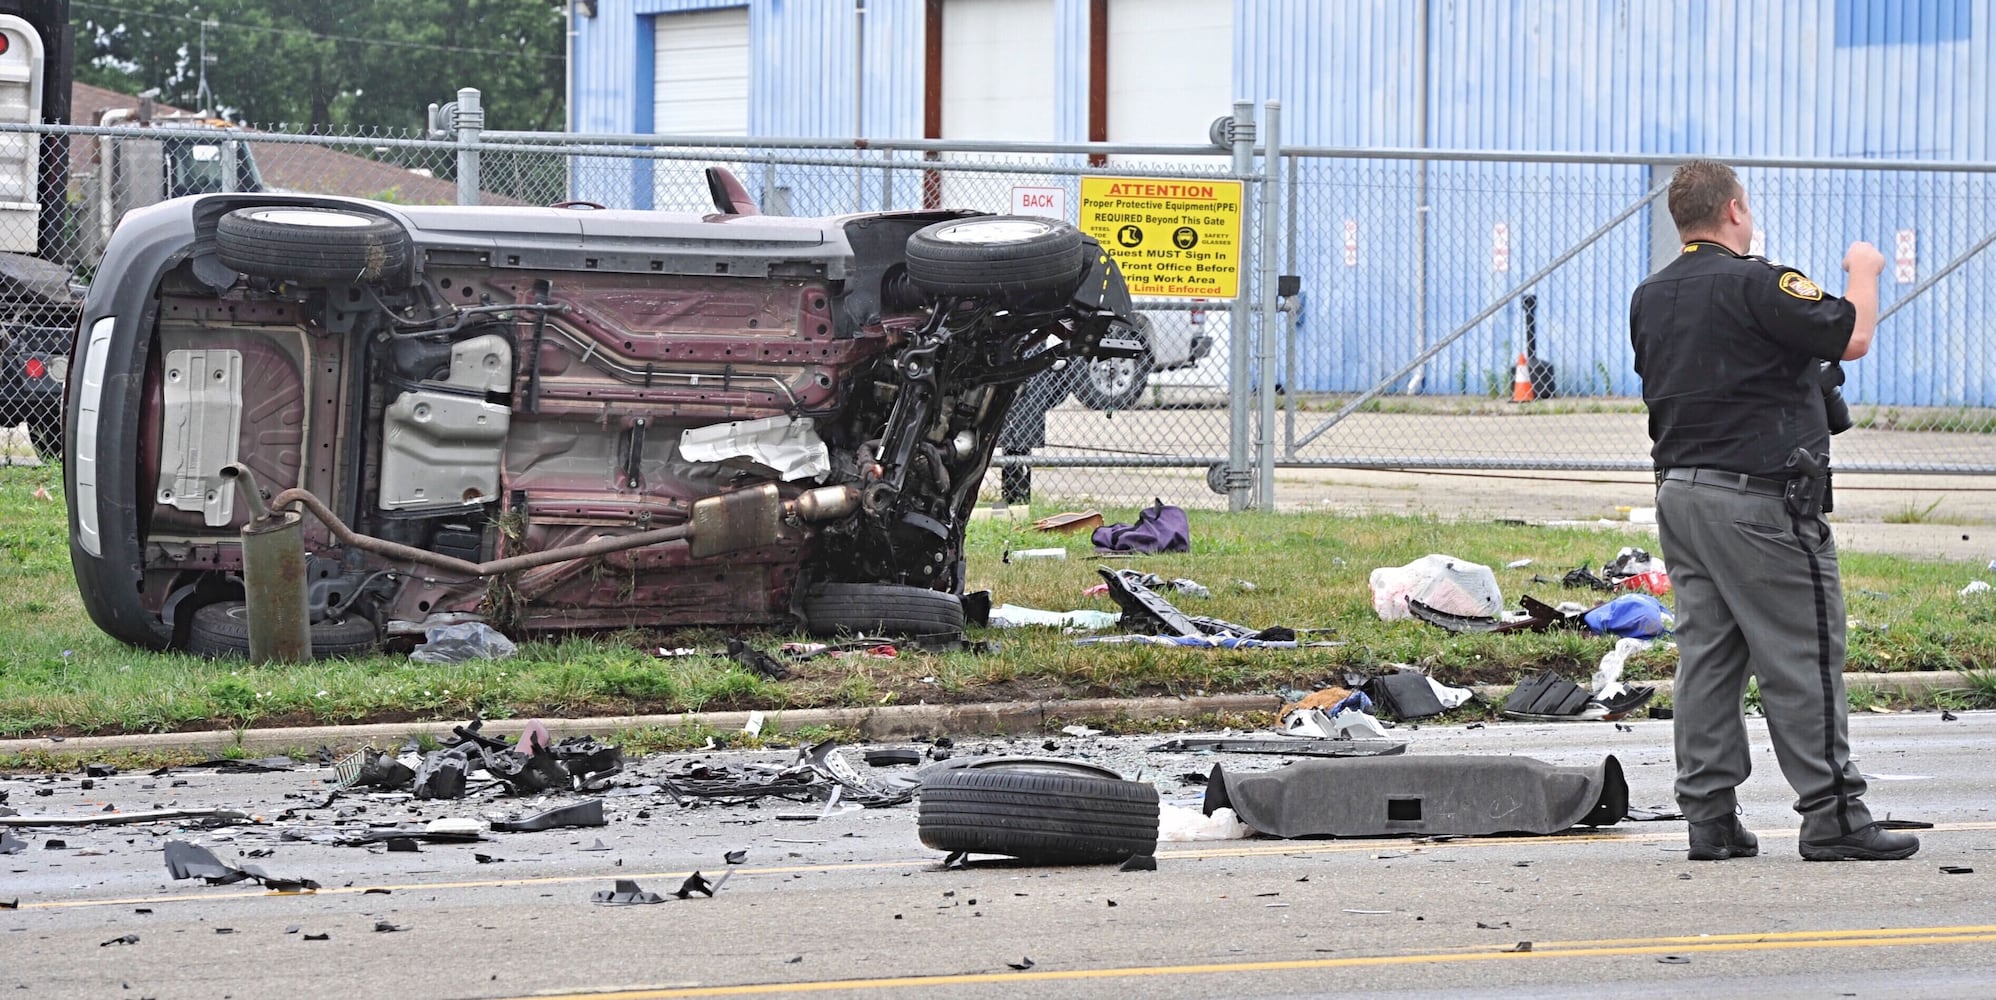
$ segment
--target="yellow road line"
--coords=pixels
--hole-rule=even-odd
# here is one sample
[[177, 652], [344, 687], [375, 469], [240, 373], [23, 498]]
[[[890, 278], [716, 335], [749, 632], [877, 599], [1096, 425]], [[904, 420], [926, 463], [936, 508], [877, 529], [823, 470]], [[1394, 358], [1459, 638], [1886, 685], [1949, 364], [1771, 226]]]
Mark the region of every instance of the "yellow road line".
[[[1680, 826], [1668, 832], [1622, 833], [1602, 832], [1553, 836], [1464, 838], [1434, 841], [1403, 839], [1260, 841], [1232, 842], [1219, 846], [1158, 851], [1159, 861], [1216, 859], [1471, 848], [1501, 848], [1592, 843], [1651, 843], [1681, 841], [1685, 834]], [[306, 892], [244, 891], [175, 895], [22, 902], [19, 910], [84, 908], [103, 906], [364, 894], [370, 889], [409, 891], [514, 887], [600, 883], [609, 877], [639, 880], [685, 879], [689, 870], [604, 874], [346, 886]], [[935, 857], [842, 863], [733, 869], [737, 877], [916, 868], [935, 866]], [[1974, 832], [1996, 830], [1996, 821], [1936, 824], [1922, 833]], [[1767, 838], [1795, 837], [1795, 829], [1756, 832]]]
[[537, 995], [513, 1000], [665, 1000], [669, 998], [762, 995], [788, 993], [872, 990], [913, 987], [934, 989], [966, 985], [1035, 983], [1039, 982], [1300, 971], [1492, 961], [1705, 953], [1989, 943], [1996, 942], [1996, 933], [1954, 933], [1961, 930], [1996, 932], [1996, 927], [1971, 928], [1902, 928], [1856, 937], [1836, 936], [1851, 932], [1818, 932], [1814, 937], [1777, 940], [1750, 940], [1688, 944], [1665, 943], [1627, 946], [1556, 948], [1535, 947], [1526, 953], [1488, 950], [1463, 953], [1418, 953], [1347, 958], [967, 974], [656, 989]]

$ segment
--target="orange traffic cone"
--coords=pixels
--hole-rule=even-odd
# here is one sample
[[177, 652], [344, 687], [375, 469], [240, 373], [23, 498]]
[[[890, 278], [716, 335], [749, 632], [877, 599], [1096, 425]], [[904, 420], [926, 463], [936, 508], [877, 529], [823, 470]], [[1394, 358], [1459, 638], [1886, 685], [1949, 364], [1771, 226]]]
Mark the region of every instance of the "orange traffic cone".
[[1535, 399], [1534, 388], [1529, 374], [1527, 359], [1524, 354], [1519, 354], [1515, 369], [1512, 402], [1529, 402]]

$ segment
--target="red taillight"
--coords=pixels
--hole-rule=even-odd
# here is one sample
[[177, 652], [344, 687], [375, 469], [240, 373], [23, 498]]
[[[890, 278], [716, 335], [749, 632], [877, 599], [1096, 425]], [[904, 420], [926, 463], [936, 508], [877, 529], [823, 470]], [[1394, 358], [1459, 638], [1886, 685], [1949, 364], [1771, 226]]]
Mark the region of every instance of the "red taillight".
[[4, 55], [11, 47], [11, 35], [4, 32], [0, 32], [0, 55]]
[[[26, 374], [29, 379], [40, 379], [46, 376], [47, 368], [44, 362], [38, 358], [31, 358], [26, 361], [24, 368]], [[1, 34], [0, 38], [5, 38]]]

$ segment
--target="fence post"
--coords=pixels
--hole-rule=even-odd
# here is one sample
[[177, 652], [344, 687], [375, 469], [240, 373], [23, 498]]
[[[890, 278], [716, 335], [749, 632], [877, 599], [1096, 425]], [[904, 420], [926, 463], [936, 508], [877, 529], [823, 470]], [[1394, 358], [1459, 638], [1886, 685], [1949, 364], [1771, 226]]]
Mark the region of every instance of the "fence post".
[[479, 90], [475, 88], [463, 88], [458, 91], [454, 121], [457, 137], [457, 205], [478, 206], [481, 187], [479, 144], [484, 120]]
[[[1251, 273], [1252, 256], [1249, 241], [1243, 238], [1238, 249], [1237, 293], [1230, 308], [1229, 358], [1230, 412], [1229, 457], [1225, 475], [1230, 511], [1243, 511], [1251, 505], [1250, 489], [1253, 483], [1250, 450], [1251, 433], [1250, 420], [1251, 313], [1247, 280]], [[1236, 100], [1229, 130], [1233, 153], [1233, 172], [1238, 177], [1252, 173], [1255, 135], [1253, 102], [1246, 100]], [[1244, 191], [1243, 218], [1246, 209]]]
[[1257, 333], [1259, 376], [1259, 401], [1257, 455], [1257, 488], [1259, 508], [1267, 513], [1275, 510], [1274, 479], [1276, 418], [1274, 400], [1276, 378], [1274, 346], [1278, 325], [1276, 240], [1279, 185], [1276, 179], [1280, 161], [1280, 102], [1272, 100], [1264, 103], [1262, 176], [1260, 196], [1257, 262], [1259, 269], [1260, 318]]

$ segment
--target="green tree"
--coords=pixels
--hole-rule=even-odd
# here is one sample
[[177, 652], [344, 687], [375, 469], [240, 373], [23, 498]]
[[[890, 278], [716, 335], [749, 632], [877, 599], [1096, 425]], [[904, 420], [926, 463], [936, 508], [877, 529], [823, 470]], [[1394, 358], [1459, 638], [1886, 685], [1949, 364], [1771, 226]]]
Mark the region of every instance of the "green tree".
[[564, 120], [564, 0], [197, 0], [73, 0], [79, 80], [132, 94], [156, 87], [163, 102], [188, 109], [201, 107], [199, 51], [206, 22], [207, 80], [216, 110], [235, 120], [258, 125], [341, 131], [370, 127], [411, 128], [421, 125], [428, 103], [450, 100], [460, 87], [479, 87], [492, 128], [558, 130]]

